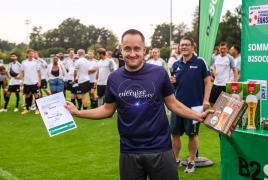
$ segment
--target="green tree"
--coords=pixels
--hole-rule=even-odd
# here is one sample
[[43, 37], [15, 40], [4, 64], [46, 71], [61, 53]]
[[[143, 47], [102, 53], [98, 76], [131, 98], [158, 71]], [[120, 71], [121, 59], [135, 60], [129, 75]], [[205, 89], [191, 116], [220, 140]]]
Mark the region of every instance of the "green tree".
[[[164, 24], [157, 25], [157, 26], [154, 31], [154, 33], [152, 37], [152, 47], [155, 48], [160, 48], [164, 46], [170, 46], [170, 25], [166, 23], [162, 23]], [[173, 31], [175, 27], [174, 25], [173, 25], [172, 26]]]
[[218, 31], [215, 45], [219, 45], [222, 42], [226, 42], [230, 48], [234, 43], [240, 46], [241, 46], [241, 5], [236, 8], [234, 13], [232, 13], [228, 10], [224, 16], [223, 17], [222, 22], [220, 22]]
[[106, 50], [109, 51], [113, 51], [116, 47], [117, 46], [119, 41], [118, 42], [118, 38], [114, 35], [112, 33], [107, 41], [107, 43]]
[[181, 23], [176, 26], [175, 25], [173, 39], [175, 43], [180, 43], [180, 40], [185, 36], [189, 34], [189, 28], [187, 28], [187, 25], [183, 22]]
[[34, 26], [33, 31], [30, 35], [30, 44], [29, 44], [32, 49], [33, 47], [33, 49], [38, 51], [39, 50], [43, 49], [44, 48], [43, 35], [41, 34], [42, 28], [41, 26], [37, 27], [38, 26]]
[[165, 60], [168, 59], [169, 59], [170, 55], [170, 46], [164, 46], [159, 49], [160, 50], [160, 54], [161, 58]]

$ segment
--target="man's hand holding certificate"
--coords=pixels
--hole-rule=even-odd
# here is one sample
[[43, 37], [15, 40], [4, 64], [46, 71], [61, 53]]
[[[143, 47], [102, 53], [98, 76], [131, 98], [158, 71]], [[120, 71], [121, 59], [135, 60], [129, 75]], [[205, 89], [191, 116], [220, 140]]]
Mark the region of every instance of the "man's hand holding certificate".
[[67, 104], [66, 103], [63, 93], [62, 92], [56, 94], [39, 99], [37, 101], [38, 106], [43, 120], [50, 136], [51, 137], [64, 132], [68, 131], [77, 127], [71, 114], [68, 109], [67, 109], [63, 106]]

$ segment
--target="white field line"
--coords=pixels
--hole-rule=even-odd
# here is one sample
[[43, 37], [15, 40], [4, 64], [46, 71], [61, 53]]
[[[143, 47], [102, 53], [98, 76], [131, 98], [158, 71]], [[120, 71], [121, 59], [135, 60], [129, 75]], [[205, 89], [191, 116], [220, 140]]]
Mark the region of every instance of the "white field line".
[[7, 171], [4, 170], [0, 168], [0, 176], [4, 178], [4, 179], [11, 180], [20, 180], [14, 176]]

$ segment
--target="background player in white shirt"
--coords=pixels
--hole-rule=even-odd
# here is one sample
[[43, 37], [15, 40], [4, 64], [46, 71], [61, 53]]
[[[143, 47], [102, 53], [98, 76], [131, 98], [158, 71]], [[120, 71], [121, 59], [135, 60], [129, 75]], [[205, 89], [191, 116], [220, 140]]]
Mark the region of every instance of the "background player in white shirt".
[[81, 91], [77, 91], [77, 94], [81, 94], [81, 97], [83, 106], [83, 110], [86, 110], [88, 105], [87, 98], [86, 99], [86, 94], [90, 89], [90, 80], [88, 75], [88, 71], [90, 66], [89, 62], [85, 57], [85, 50], [81, 49], [80, 48], [77, 52], [79, 58], [76, 62], [75, 60], [74, 80], [74, 84], [77, 76], [78, 76], [78, 83], [80, 90]]
[[107, 51], [106, 53], [106, 57], [112, 61], [114, 66], [114, 71], [118, 69], [118, 67], [116, 63], [113, 59], [111, 55], [112, 55], [112, 52], [111, 51]]
[[224, 42], [220, 43], [220, 55], [214, 57], [213, 59], [214, 63], [213, 68], [214, 66], [215, 78], [214, 83], [212, 88], [209, 100], [211, 106], [213, 106], [222, 91], [226, 92], [226, 84], [229, 80], [230, 72], [232, 69], [234, 76], [234, 82], [237, 82], [237, 71], [233, 57], [231, 55], [227, 54], [228, 48], [228, 44]]
[[96, 81], [97, 68], [98, 60], [94, 59], [95, 53], [95, 51], [93, 50], [88, 50], [88, 55], [89, 59], [90, 67], [88, 71], [89, 76], [90, 80], [90, 88], [89, 93], [91, 104], [91, 109], [93, 109], [97, 107], [97, 101], [95, 93], [96, 87], [95, 85], [94, 87], [94, 84]]
[[[13, 62], [9, 63], [6, 70], [8, 79], [10, 79], [8, 91], [7, 91], [5, 99], [5, 103], [4, 110], [3, 108], [0, 112], [5, 112], [7, 111], [7, 107], [9, 102], [10, 96], [12, 92], [16, 93], [16, 107], [14, 110], [15, 113], [16, 111], [17, 113], [20, 99], [19, 93], [20, 91], [20, 81], [19, 74], [21, 70], [21, 65], [17, 60], [18, 57], [16, 53], [12, 53], [11, 52], [10, 57], [12, 61]], [[8, 74], [9, 71], [10, 77]]]
[[152, 52], [153, 56], [153, 59], [152, 59], [148, 61], [147, 62], [147, 63], [152, 64], [159, 66], [161, 66], [165, 68], [166, 68], [166, 66], [165, 61], [161, 58], [160, 57], [160, 52], [158, 48], [153, 48]]
[[43, 59], [39, 57], [39, 53], [36, 51], [34, 51], [34, 60], [35, 58], [38, 62], [40, 67], [41, 73], [41, 83], [40, 90], [39, 94], [40, 92], [40, 97], [42, 97], [41, 94], [42, 93], [41, 90], [42, 89], [45, 91], [48, 96], [51, 95], [50, 89], [49, 91], [47, 88], [47, 83], [46, 79], [45, 75], [46, 77], [47, 62]]
[[[69, 68], [74, 67], [73, 58], [74, 60], [74, 51], [76, 51], [72, 48], [69, 48], [67, 51], [67, 52], [69, 56], [70, 57], [67, 57], [64, 61], [64, 65], [68, 73], [69, 69]], [[65, 82], [64, 91], [64, 95], [66, 98], [67, 83], [68, 82]]]
[[96, 78], [97, 82], [95, 82], [95, 86], [97, 86], [98, 103], [98, 107], [100, 107], [102, 104], [103, 106], [103, 98], [105, 94], [107, 82], [108, 77], [110, 74], [110, 73], [114, 71], [113, 63], [107, 58], [106, 57], [106, 51], [104, 48], [101, 48], [97, 49], [97, 55], [100, 59], [98, 63], [97, 73]]
[[170, 70], [175, 62], [179, 60], [180, 60], [181, 57], [179, 48], [180, 48], [179, 44], [175, 43], [174, 43], [171, 48], [171, 56], [168, 61], [168, 72], [171, 77], [171, 75]]
[[[33, 59], [34, 54], [34, 50], [30, 49], [27, 50], [27, 55], [28, 59], [24, 60], [22, 63], [22, 69], [20, 75], [20, 79], [21, 81], [20, 86], [22, 86], [23, 85], [22, 81], [24, 76], [24, 94], [26, 95], [26, 109], [21, 113], [24, 114], [29, 113], [29, 108], [31, 104], [31, 100], [30, 97], [31, 93], [34, 94], [35, 100], [36, 100], [39, 98], [38, 93], [39, 92], [38, 88], [40, 87], [41, 83], [41, 74], [40, 67], [37, 61]], [[35, 114], [39, 114], [37, 103], [36, 104], [36, 109]]]
[[[74, 79], [74, 72], [75, 68], [73, 67], [72, 66], [69, 70], [68, 75], [68, 82], [67, 91], [68, 89], [71, 93], [71, 101], [76, 107], [75, 97], [77, 97], [78, 106], [78, 110], [81, 110], [82, 103], [81, 96], [80, 94], [77, 94], [78, 89], [79, 91], [78, 83], [78, 79], [76, 78], [75, 82], [77, 83], [75, 84], [73, 83]], [[75, 62], [75, 61], [79, 59], [80, 58], [76, 57], [74, 59], [74, 64]]]
[[[237, 70], [238, 74], [237, 80], [238, 78], [238, 82], [240, 82], [241, 72], [241, 58], [240, 54], [241, 48], [237, 45], [233, 45], [229, 52], [231, 56], [233, 56]], [[234, 75], [232, 70], [230, 71], [229, 82], [234, 82]]]

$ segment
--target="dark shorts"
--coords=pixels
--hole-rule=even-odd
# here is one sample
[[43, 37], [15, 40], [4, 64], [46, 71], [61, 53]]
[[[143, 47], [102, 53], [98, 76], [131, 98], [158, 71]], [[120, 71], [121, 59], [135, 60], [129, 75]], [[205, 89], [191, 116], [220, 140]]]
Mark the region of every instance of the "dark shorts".
[[39, 92], [37, 84], [33, 85], [28, 85], [24, 84], [24, 94], [30, 94], [30, 93], [34, 94]]
[[170, 126], [171, 134], [178, 135], [182, 136], [184, 133], [188, 136], [194, 136], [198, 135], [199, 128], [200, 124], [200, 122], [193, 124], [193, 120], [191, 120], [178, 116], [172, 112], [171, 111], [170, 118]]
[[68, 80], [67, 84], [68, 82], [67, 86], [67, 90], [72, 91], [73, 81], [72, 80]]
[[64, 93], [66, 91], [68, 86], [68, 82], [64, 82]]
[[120, 153], [119, 166], [120, 176], [120, 180], [147, 180], [147, 176], [152, 180], [179, 180], [176, 162], [173, 150], [169, 150], [169, 151], [157, 153], [139, 154], [124, 154]]
[[98, 97], [103, 97], [105, 95], [106, 89], [106, 85], [97, 85], [97, 93]]
[[88, 81], [84, 82], [79, 84], [80, 91], [77, 91], [77, 94], [86, 94], [90, 89], [90, 82]]
[[213, 85], [210, 96], [209, 101], [211, 103], [215, 103], [222, 91], [226, 92], [226, 86], [221, 86]]
[[1, 88], [4, 89], [4, 82], [2, 81], [0, 81], [0, 90]]
[[8, 89], [8, 92], [20, 92], [20, 85], [10, 85]]
[[96, 86], [95, 88], [94, 83], [90, 83], [90, 89], [96, 89]]
[[41, 84], [40, 88], [42, 89], [46, 89], [47, 87], [47, 81], [44, 79], [41, 80]]

